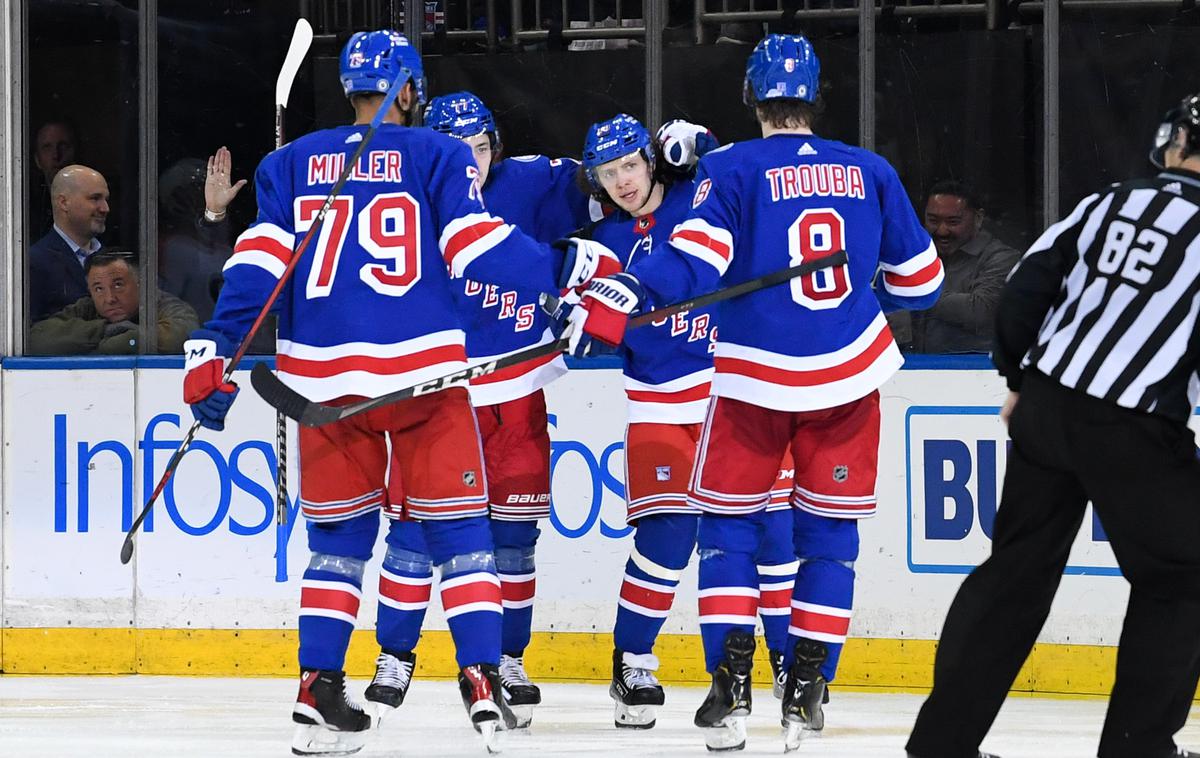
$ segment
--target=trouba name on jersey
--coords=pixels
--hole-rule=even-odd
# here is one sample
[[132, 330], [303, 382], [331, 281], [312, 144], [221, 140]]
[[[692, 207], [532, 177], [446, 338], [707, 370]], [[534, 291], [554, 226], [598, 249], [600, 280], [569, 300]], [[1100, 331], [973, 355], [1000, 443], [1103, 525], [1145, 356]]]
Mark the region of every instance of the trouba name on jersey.
[[853, 165], [831, 164], [818, 163], [772, 168], [763, 172], [770, 186], [772, 201], [784, 200], [811, 196], [826, 197], [832, 196], [865, 199], [865, 185], [861, 167]]
[[[401, 169], [402, 157], [399, 150], [372, 150], [361, 156], [348, 177], [349, 181], [401, 183], [402, 179]], [[340, 153], [326, 153], [309, 156], [307, 171], [307, 185], [331, 185], [335, 183], [343, 170], [348, 155]]]

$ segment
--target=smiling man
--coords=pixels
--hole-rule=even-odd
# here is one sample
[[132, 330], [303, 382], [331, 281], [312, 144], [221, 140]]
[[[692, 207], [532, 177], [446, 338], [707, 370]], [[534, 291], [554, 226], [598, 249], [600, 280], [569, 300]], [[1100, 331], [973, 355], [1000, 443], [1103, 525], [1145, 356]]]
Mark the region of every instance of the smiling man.
[[931, 188], [924, 208], [923, 224], [933, 240], [945, 271], [945, 281], [940, 298], [930, 310], [912, 313], [912, 349], [922, 353], [952, 353], [989, 352], [993, 338], [995, 312], [1006, 277], [1021, 254], [983, 229], [984, 211], [976, 195], [967, 185], [954, 181], [941, 181]]
[[104, 177], [93, 169], [80, 165], [68, 165], [55, 175], [51, 187], [54, 225], [51, 230], [31, 247], [29, 257], [30, 284], [29, 289], [31, 321], [38, 321], [76, 301], [87, 293], [83, 272], [84, 260], [102, 247], [98, 237], [105, 231], [109, 206], [109, 189]]
[[[100, 252], [89, 256], [83, 266], [88, 294], [50, 317], [37, 323], [31, 328], [28, 353], [32, 355], [137, 354], [138, 325], [140, 306], [137, 266], [132, 254], [125, 252]], [[177, 353], [192, 330], [199, 327], [198, 316], [186, 302], [160, 291], [158, 302], [158, 353]]]

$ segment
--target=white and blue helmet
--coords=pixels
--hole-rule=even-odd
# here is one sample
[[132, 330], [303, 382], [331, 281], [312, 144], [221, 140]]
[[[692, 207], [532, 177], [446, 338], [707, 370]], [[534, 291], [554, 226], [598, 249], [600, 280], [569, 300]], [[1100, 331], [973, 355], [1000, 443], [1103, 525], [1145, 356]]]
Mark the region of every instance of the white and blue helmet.
[[804, 36], [794, 35], [770, 34], [759, 42], [748, 58], [744, 86], [744, 101], [747, 105], [772, 99], [785, 98], [796, 99], [807, 102], [815, 102], [819, 87], [820, 63], [810, 42]]
[[425, 80], [420, 55], [405, 36], [393, 30], [386, 29], [374, 31], [355, 33], [345, 46], [340, 57], [339, 76], [346, 97], [359, 93], [386, 94], [398, 76], [412, 82], [416, 91], [418, 104], [425, 104]]

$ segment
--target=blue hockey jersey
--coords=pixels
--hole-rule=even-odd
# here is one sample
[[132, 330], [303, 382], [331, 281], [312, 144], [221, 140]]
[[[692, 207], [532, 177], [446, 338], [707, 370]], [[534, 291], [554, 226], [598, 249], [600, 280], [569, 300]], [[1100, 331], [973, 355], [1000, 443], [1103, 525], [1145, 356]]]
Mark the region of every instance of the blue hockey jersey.
[[[505, 159], [492, 166], [483, 190], [484, 202], [489, 211], [541, 242], [552, 242], [587, 224], [590, 219], [590, 207], [595, 209], [597, 218], [599, 207], [575, 183], [579, 163], [570, 159], [552, 159], [541, 156], [519, 156]], [[554, 341], [547, 317], [539, 305], [539, 292], [529, 287], [509, 288], [469, 280], [456, 282], [456, 291], [467, 332], [467, 353], [472, 363], [483, 362]], [[470, 391], [473, 404], [477, 406], [497, 404], [529, 395], [565, 373], [567, 369], [561, 353], [525, 362], [472, 381]]]
[[[710, 308], [678, 313], [662, 322], [627, 331], [621, 349], [627, 398], [627, 423], [662, 423], [679, 424], [703, 422], [708, 405], [713, 364], [713, 352], [717, 331]], [[626, 270], [665, 248], [671, 231], [687, 217], [694, 192], [693, 181], [680, 181], [669, 187], [659, 208], [653, 213], [637, 218], [623, 212], [615, 213], [595, 226], [592, 237], [615, 252]]]
[[[345, 396], [374, 397], [466, 367], [465, 331], [454, 301], [451, 275], [554, 292], [562, 257], [486, 211], [480, 199], [476, 166], [465, 143], [430, 130], [383, 124], [332, 204], [319, 231], [298, 262], [277, 303], [279, 313], [278, 372], [285, 383], [312, 400], [323, 401]], [[209, 326], [237, 344], [247, 332], [258, 310], [277, 283], [344, 166], [364, 136], [366, 126], [344, 126], [312, 133], [266, 156], [256, 172], [258, 220], [240, 236], [224, 270], [225, 282]]]
[[861, 398], [881, 386], [903, 363], [871, 285], [878, 267], [891, 302], [914, 309], [929, 308], [936, 300], [944, 274], [935, 249], [920, 223], [893, 168], [875, 153], [811, 135], [777, 134], [766, 138], [733, 144], [709, 153], [700, 160], [691, 213], [672, 233], [668, 250], [644, 260], [632, 270], [658, 302], [670, 302], [761, 276], [844, 249], [849, 262], [719, 304], [713, 394], [779, 410], [800, 411], [833, 407]]

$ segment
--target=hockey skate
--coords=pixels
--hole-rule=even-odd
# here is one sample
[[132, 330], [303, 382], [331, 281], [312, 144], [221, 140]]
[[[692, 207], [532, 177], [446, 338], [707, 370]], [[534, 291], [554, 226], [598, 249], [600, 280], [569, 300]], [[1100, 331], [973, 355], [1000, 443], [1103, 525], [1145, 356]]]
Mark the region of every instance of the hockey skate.
[[711, 751], [732, 751], [744, 749], [746, 741], [746, 720], [751, 711], [751, 677], [755, 641], [752, 633], [737, 630], [733, 630], [728, 633], [724, 642], [725, 657], [712, 674], [713, 680], [709, 693], [695, 715], [694, 724], [704, 730], [706, 746]]
[[768, 654], [769, 661], [772, 673], [772, 684], [773, 694], [776, 699], [782, 700], [786, 683], [787, 672], [784, 666], [784, 654], [782, 651], [770, 650]]
[[345, 674], [341, 671], [302, 669], [298, 696], [293, 711], [293, 721], [296, 725], [292, 742], [292, 752], [297, 755], [311, 755], [334, 756], [353, 754], [361, 750], [372, 722], [370, 717], [356, 704], [349, 701], [345, 692]]
[[658, 659], [652, 654], [637, 655], [613, 650], [613, 670], [609, 693], [615, 704], [614, 723], [617, 728], [649, 729], [655, 726], [657, 707], [665, 703], [664, 691], [653, 673], [658, 667]]
[[398, 652], [394, 653], [383, 650], [376, 660], [376, 671], [372, 681], [365, 691], [367, 705], [377, 727], [385, 715], [398, 708], [403, 702], [412, 680], [416, 660], [414, 652]]
[[796, 643], [794, 660], [787, 674], [782, 706], [782, 724], [785, 730], [785, 752], [796, 750], [805, 737], [820, 733], [824, 725], [823, 708], [827, 683], [820, 671], [821, 665], [825, 662], [828, 652], [824, 644], [813, 640], [801, 639]]
[[526, 728], [531, 724], [533, 707], [541, 702], [540, 690], [528, 677], [523, 665], [523, 657], [504, 654], [500, 658], [499, 673], [503, 698], [515, 718], [515, 724], [510, 728]]
[[500, 693], [502, 687], [497, 667], [491, 664], [475, 664], [464, 668], [460, 671], [459, 678], [460, 693], [474, 728], [482, 736], [487, 751], [492, 754], [502, 752], [503, 742], [503, 733], [506, 729], [513, 728], [516, 722], [511, 710], [506, 706]]

